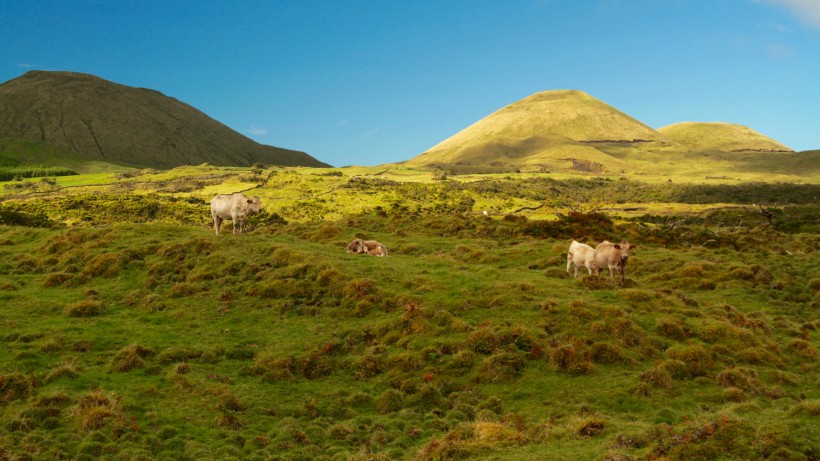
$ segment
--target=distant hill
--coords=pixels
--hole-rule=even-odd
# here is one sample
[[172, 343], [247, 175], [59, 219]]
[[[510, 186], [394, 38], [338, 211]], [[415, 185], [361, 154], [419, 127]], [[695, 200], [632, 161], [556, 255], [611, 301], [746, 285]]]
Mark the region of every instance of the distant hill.
[[141, 167], [168, 168], [182, 165], [207, 163], [223, 166], [248, 166], [256, 162], [270, 165], [323, 167], [328, 165], [302, 152], [259, 144], [224, 125], [191, 106], [153, 90], [131, 87], [115, 83], [87, 74], [64, 72], [32, 71], [0, 85], [0, 138], [38, 141], [67, 150], [85, 159]]
[[565, 168], [585, 171], [621, 169], [628, 168], [629, 164], [607, 154], [604, 149], [614, 146], [637, 148], [664, 147], [673, 144], [668, 138], [637, 120], [583, 92], [572, 90], [540, 92], [509, 105], [482, 119], [406, 163], [419, 166], [504, 167], [520, 167]]
[[790, 148], [759, 133], [743, 125], [715, 122], [682, 122], [658, 129], [659, 132], [692, 151], [747, 152], [794, 152]]

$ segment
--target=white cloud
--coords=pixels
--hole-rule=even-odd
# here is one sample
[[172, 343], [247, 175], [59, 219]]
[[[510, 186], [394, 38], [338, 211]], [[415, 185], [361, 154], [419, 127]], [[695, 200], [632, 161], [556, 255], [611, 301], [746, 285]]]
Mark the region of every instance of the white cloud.
[[820, 28], [820, 1], [816, 0], [753, 0], [758, 3], [764, 3], [782, 6], [792, 11], [790, 12], [798, 18], [812, 27]]
[[19, 64], [18, 63], [16, 67], [29, 68], [33, 67], [31, 66], [33, 65], [22, 63]]
[[265, 128], [261, 126], [257, 125], [250, 125], [252, 126], [248, 129], [248, 133], [253, 134], [251, 135], [263, 136], [268, 134], [268, 130]]

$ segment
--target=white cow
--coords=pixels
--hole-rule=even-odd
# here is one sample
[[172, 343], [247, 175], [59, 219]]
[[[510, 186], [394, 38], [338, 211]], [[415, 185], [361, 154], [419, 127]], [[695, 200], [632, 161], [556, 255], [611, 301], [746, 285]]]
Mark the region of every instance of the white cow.
[[605, 268], [609, 270], [610, 276], [614, 282], [614, 272], [620, 272], [621, 276], [621, 286], [624, 286], [626, 267], [629, 256], [629, 250], [636, 248], [638, 247], [623, 240], [620, 244], [615, 244], [609, 241], [605, 241], [596, 246], [595, 253], [595, 260], [598, 266], [596, 275], [600, 275], [601, 270]]
[[382, 244], [373, 240], [367, 240], [367, 241], [357, 238], [350, 242], [347, 247], [347, 252], [350, 253], [367, 254], [375, 256], [387, 256], [388, 254], [387, 248]]
[[213, 219], [215, 234], [219, 236], [219, 229], [224, 219], [232, 219], [232, 233], [237, 234], [237, 224], [240, 234], [244, 232], [244, 222], [246, 217], [251, 214], [261, 211], [261, 201], [259, 197], [255, 197], [251, 198], [242, 193], [228, 194], [221, 194], [214, 197], [211, 201], [211, 214]]
[[589, 275], [598, 274], [598, 266], [595, 259], [595, 250], [590, 246], [573, 240], [568, 250], [567, 257], [567, 273], [569, 273], [572, 265], [575, 264], [574, 277], [578, 278], [578, 270], [581, 265], [588, 269]]

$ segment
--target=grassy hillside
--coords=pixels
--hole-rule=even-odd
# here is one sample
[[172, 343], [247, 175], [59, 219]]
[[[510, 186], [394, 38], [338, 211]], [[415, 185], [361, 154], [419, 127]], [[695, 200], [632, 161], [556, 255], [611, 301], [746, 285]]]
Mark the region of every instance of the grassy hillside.
[[725, 123], [683, 122], [657, 129], [659, 132], [690, 150], [696, 152], [720, 151], [725, 152], [793, 152], [793, 150], [747, 127], [741, 125]]
[[[668, 140], [662, 135], [631, 117], [580, 91], [545, 91], [531, 96], [509, 105], [482, 119], [415, 158], [408, 161], [407, 165], [493, 166], [510, 168], [524, 164], [541, 166], [538, 160], [545, 161], [544, 167], [557, 166], [552, 162], [561, 161], [568, 162], [583, 147], [585, 153], [594, 152], [596, 146], [625, 143], [634, 147], [646, 144], [655, 146], [667, 144]], [[597, 151], [601, 166], [609, 170], [619, 170], [621, 165], [607, 163], [606, 154]]]
[[[485, 459], [508, 460], [573, 459], [815, 459], [820, 456], [818, 338], [820, 213], [816, 201], [818, 185], [714, 180], [700, 184], [550, 177], [535, 174], [439, 177], [406, 169], [243, 169], [184, 166], [173, 170], [59, 177], [54, 185], [31, 181], [2, 183], [0, 201], [0, 459], [381, 459], [388, 460]], [[617, 287], [606, 277], [567, 277], [565, 252], [572, 238], [588, 243], [627, 239], [638, 246], [629, 261], [626, 288]], [[212, 235], [207, 201], [213, 194], [239, 190], [262, 196], [265, 212], [253, 217], [246, 235]], [[344, 247], [353, 238], [377, 239], [389, 247], [386, 258], [347, 254]]]
[[[67, 174], [90, 174], [104, 172], [121, 172], [131, 170], [129, 168], [105, 162], [91, 161], [72, 153], [65, 149], [37, 141], [13, 139], [0, 139], [0, 167], [19, 177], [32, 177], [32, 173], [39, 169], [44, 170], [46, 174], [39, 174], [35, 176], [62, 176], [66, 174], [58, 174], [54, 172], [72, 172]], [[1, 180], [5, 182], [9, 179], [6, 174]]]
[[20, 77], [0, 84], [0, 138], [23, 139], [44, 142], [71, 152], [76, 156], [89, 160], [141, 167], [168, 168], [180, 165], [209, 163], [217, 165], [248, 166], [257, 163], [293, 166], [328, 166], [305, 153], [256, 143], [192, 107], [157, 91], [120, 85], [91, 75], [68, 72], [30, 71]]
[[[611, 232], [639, 244], [630, 264], [627, 289], [619, 289], [605, 279], [566, 277], [564, 253], [569, 238], [537, 238], [538, 223], [524, 220], [391, 214], [385, 217], [360, 215], [333, 222], [270, 226], [246, 235], [214, 237], [208, 229], [166, 224], [125, 224], [102, 228], [52, 230], [0, 227], [3, 274], [0, 350], [0, 453], [6, 457], [170, 459], [235, 458], [248, 459], [543, 459], [545, 454], [566, 459], [716, 459], [807, 459], [818, 455], [817, 318], [818, 294], [816, 236], [741, 232], [704, 237], [693, 246], [651, 244], [636, 228], [597, 223], [586, 232]], [[343, 246], [356, 236], [384, 241], [392, 252], [387, 259], [347, 254]], [[587, 224], [580, 218], [573, 223], [581, 233]]]

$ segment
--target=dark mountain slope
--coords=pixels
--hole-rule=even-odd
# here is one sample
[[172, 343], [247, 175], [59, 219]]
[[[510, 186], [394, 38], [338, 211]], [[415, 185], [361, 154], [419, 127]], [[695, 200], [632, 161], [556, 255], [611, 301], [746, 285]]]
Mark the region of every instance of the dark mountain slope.
[[117, 84], [88, 74], [65, 72], [32, 71], [0, 85], [0, 138], [35, 140], [65, 148], [87, 159], [138, 166], [165, 168], [188, 164], [208, 163], [229, 166], [248, 166], [256, 162], [273, 165], [322, 167], [327, 165], [305, 153], [260, 144], [240, 134], [189, 105], [156, 91]]

